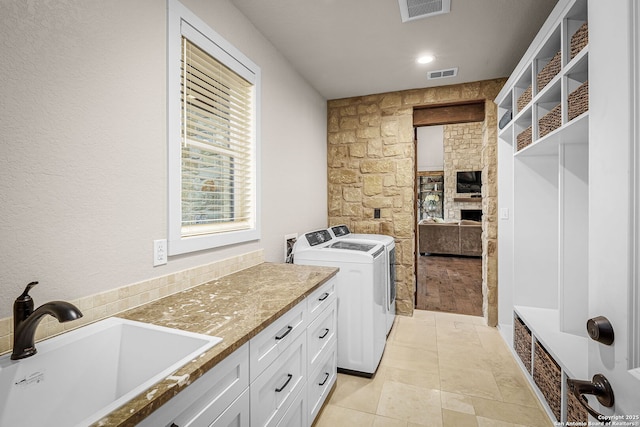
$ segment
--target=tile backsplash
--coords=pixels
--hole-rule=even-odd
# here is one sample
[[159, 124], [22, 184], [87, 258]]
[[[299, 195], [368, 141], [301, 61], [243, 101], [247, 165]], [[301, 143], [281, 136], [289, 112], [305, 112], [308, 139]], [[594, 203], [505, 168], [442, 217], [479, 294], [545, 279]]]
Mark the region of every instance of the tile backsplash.
[[[41, 340], [61, 333], [117, 314], [130, 309], [201, 284], [259, 264], [264, 262], [264, 254], [262, 250], [256, 251], [207, 264], [117, 288], [97, 294], [70, 301], [82, 311], [83, 317], [79, 320], [67, 323], [59, 323], [55, 318], [48, 316], [43, 319], [37, 329], [36, 340]], [[8, 353], [12, 348], [13, 338], [13, 317], [0, 319], [0, 354]]]

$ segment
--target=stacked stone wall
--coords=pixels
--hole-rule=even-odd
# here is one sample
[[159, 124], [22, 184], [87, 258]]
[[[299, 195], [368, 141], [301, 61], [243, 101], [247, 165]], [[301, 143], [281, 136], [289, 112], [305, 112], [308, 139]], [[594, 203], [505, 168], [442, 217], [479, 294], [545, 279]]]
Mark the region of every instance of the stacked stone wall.
[[455, 198], [468, 198], [469, 194], [457, 194], [457, 171], [481, 171], [483, 167], [482, 149], [483, 141], [483, 122], [475, 122], [450, 125], [445, 125], [443, 130], [444, 154], [444, 220], [460, 220], [460, 209], [482, 209], [481, 198], [476, 202], [456, 201]]
[[[485, 119], [482, 126], [482, 147], [481, 152], [483, 176], [483, 272], [484, 314], [488, 324], [497, 324], [497, 255], [496, 250], [497, 222], [496, 214], [497, 196], [496, 179], [496, 107], [493, 100], [504, 84], [505, 78], [478, 82], [373, 95], [328, 101], [328, 220], [330, 225], [347, 224], [355, 233], [377, 233], [391, 235], [396, 239], [397, 295], [397, 314], [412, 315], [414, 306], [415, 280], [415, 248], [416, 234], [415, 169], [416, 155], [413, 108], [455, 102], [485, 100]], [[380, 209], [380, 218], [374, 218], [375, 209]]]

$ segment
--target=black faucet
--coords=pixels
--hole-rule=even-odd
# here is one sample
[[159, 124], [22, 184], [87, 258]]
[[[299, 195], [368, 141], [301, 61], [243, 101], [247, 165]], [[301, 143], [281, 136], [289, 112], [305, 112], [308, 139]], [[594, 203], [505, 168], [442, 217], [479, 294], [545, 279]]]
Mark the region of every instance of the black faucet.
[[52, 301], [42, 305], [34, 311], [34, 303], [32, 298], [28, 294], [31, 288], [39, 282], [31, 282], [26, 287], [25, 291], [15, 300], [13, 309], [14, 317], [14, 338], [13, 351], [11, 357], [12, 360], [22, 359], [36, 354], [35, 342], [35, 332], [38, 325], [44, 316], [48, 314], [56, 318], [60, 323], [78, 319], [83, 316], [79, 309], [72, 304], [62, 301]]

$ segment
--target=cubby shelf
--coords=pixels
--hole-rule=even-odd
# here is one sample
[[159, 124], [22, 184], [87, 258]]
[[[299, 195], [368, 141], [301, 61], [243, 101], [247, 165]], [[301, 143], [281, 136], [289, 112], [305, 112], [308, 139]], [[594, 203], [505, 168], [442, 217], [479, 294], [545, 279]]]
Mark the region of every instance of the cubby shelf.
[[[560, 367], [563, 377], [587, 378], [587, 339], [585, 325], [588, 312], [587, 268], [588, 256], [588, 184], [589, 120], [588, 103], [583, 95], [588, 89], [589, 67], [589, 44], [574, 45], [571, 53], [572, 38], [587, 20], [587, 0], [560, 0], [534, 40], [496, 100], [499, 118], [513, 116], [498, 132], [498, 202], [501, 215], [498, 238], [499, 251], [499, 321], [503, 336], [514, 347], [514, 314], [530, 329], [532, 354], [536, 343], [542, 344], [544, 356]], [[547, 406], [550, 419], [565, 422], [566, 413], [558, 411], [558, 399]], [[556, 395], [562, 394], [562, 408], [566, 407], [564, 385], [559, 388]], [[530, 87], [530, 100], [526, 103], [518, 101], [524, 92], [527, 96]], [[537, 391], [535, 375], [528, 371], [528, 377]], [[548, 389], [537, 396], [548, 397]]]
[[514, 306], [514, 311], [524, 322], [530, 329], [536, 340], [540, 342], [563, 369], [569, 377], [576, 378], [588, 378], [587, 358], [584, 356], [587, 354], [588, 338], [559, 331], [557, 326], [560, 322], [559, 318], [560, 314], [558, 310], [533, 307], [519, 306]]

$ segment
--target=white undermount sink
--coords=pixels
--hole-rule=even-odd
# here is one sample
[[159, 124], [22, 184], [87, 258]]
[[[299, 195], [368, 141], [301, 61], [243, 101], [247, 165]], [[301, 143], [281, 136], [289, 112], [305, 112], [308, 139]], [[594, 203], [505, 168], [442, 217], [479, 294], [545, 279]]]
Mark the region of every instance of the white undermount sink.
[[0, 426], [86, 426], [98, 420], [169, 375], [201, 353], [219, 343], [223, 339], [119, 318], [109, 318], [35, 344], [38, 354], [25, 359], [13, 361], [8, 354], [0, 358]]

